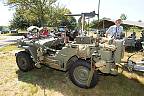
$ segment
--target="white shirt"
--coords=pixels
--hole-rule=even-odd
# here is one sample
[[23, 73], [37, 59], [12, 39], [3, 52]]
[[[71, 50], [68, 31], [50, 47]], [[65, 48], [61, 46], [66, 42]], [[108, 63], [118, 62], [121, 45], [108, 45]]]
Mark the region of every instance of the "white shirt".
[[109, 28], [106, 32], [108, 34], [108, 38], [120, 38], [121, 35], [123, 31], [123, 27], [122, 26], [118, 26], [118, 27], [115, 25], [114, 25], [110, 27]]

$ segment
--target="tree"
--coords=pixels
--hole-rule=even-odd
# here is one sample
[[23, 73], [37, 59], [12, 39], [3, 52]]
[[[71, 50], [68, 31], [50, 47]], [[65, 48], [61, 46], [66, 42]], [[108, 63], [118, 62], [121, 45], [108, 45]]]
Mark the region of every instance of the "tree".
[[122, 13], [120, 17], [122, 20], [126, 20], [127, 19], [127, 15], [123, 13]]
[[142, 20], [138, 20], [138, 22], [142, 22]]
[[90, 24], [90, 28], [94, 28], [95, 30], [95, 28], [99, 29], [100, 27], [100, 23], [103, 19], [98, 20], [100, 21], [96, 20], [93, 20]]
[[[44, 15], [49, 13], [50, 6], [51, 8], [53, 3], [54, 4], [57, 0], [8, 0], [7, 4], [10, 6], [15, 6], [16, 8], [16, 12], [19, 11], [19, 13], [23, 15], [28, 21], [29, 19], [29, 15], [31, 19], [31, 16], [35, 17], [39, 23], [39, 26], [43, 26], [44, 25], [46, 20], [45, 19], [44, 17], [46, 16]], [[49, 10], [46, 10], [47, 9]]]
[[[62, 22], [69, 22], [70, 25], [76, 23], [76, 22], [75, 18], [71, 17], [65, 17], [64, 14], [69, 13], [71, 13], [69, 9], [63, 7], [59, 7], [61, 6], [55, 4], [57, 0], [8, 0], [7, 4], [10, 6], [14, 7], [16, 10], [16, 12], [12, 21], [11, 22], [12, 26], [18, 27], [21, 28], [26, 28], [26, 27], [31, 25], [35, 25], [40, 27], [45, 25], [52, 26], [57, 27], [55, 26], [60, 26]], [[23, 26], [20, 25], [22, 24]]]

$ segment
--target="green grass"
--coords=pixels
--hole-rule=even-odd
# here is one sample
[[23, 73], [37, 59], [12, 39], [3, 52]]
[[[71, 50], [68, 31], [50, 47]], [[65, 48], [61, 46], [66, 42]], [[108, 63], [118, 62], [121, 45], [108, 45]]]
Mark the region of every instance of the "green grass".
[[21, 72], [16, 65], [14, 53], [10, 53], [9, 51], [10, 51], [14, 48], [16, 48], [15, 43], [14, 45], [8, 46], [4, 48], [2, 52], [4, 51], [8, 53], [1, 53], [0, 56], [0, 96], [143, 96], [144, 90], [144, 77], [143, 73], [140, 72], [136, 73], [130, 73], [126, 71], [125, 71], [117, 76], [101, 76], [99, 82], [95, 88], [91, 89], [83, 89], [79, 88], [71, 83], [72, 82], [68, 79], [68, 75], [64, 72], [54, 70], [46, 67], [42, 67], [41, 69], [35, 69], [31, 71], [27, 72]]
[[13, 44], [7, 45], [1, 48], [0, 47], [0, 52], [6, 52], [15, 50], [19, 50], [19, 49], [16, 45], [18, 44], [14, 43]]

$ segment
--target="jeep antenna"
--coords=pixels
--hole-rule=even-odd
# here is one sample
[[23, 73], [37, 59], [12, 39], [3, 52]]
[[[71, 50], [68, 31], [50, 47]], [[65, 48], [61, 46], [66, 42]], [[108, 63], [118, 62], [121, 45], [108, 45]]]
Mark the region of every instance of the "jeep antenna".
[[100, 0], [98, 2], [98, 22], [100, 20], [99, 15], [100, 17], [99, 13], [100, 14], [99, 12], [100, 8]]

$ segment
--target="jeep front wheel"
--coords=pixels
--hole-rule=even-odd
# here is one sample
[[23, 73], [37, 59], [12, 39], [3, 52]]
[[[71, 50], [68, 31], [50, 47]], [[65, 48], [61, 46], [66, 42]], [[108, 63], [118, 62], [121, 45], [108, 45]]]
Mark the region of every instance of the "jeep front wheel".
[[26, 53], [28, 52], [22, 51], [20, 52], [18, 52], [16, 56], [16, 61], [17, 65], [21, 71], [26, 72], [32, 70], [34, 68], [34, 64], [32, 63], [34, 63], [30, 55], [31, 54]]
[[95, 87], [98, 81], [98, 77], [99, 77], [97, 72], [95, 71], [92, 77], [92, 80], [90, 82], [89, 87], [87, 83], [89, 78], [90, 72], [90, 64], [84, 60], [77, 60], [71, 67], [69, 71], [69, 77], [72, 82], [73, 83], [77, 86], [81, 88], [87, 88], [85, 89], [90, 88], [91, 88]]

